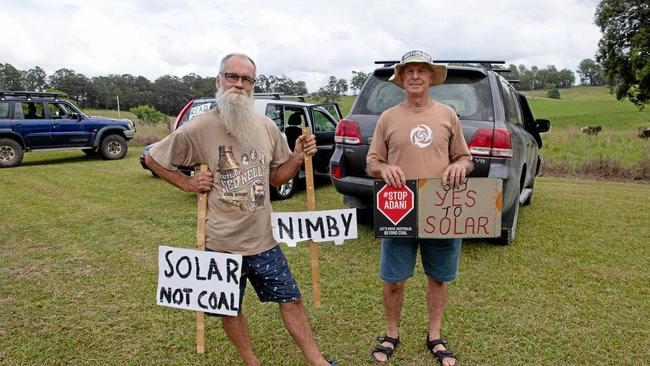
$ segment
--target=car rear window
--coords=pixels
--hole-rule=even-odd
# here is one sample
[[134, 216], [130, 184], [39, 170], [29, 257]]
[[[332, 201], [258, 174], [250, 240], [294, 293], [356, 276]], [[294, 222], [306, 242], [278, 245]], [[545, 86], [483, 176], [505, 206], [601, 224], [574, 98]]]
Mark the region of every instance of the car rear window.
[[182, 125], [187, 121], [212, 109], [216, 105], [216, 101], [204, 100], [196, 100], [192, 105], [188, 111], [184, 114], [181, 120], [178, 125], [179, 128]]
[[0, 102], [0, 119], [5, 119], [9, 118], [9, 102]]
[[[450, 72], [444, 84], [429, 88], [429, 94], [432, 99], [448, 105], [454, 109], [461, 120], [477, 120], [494, 121], [494, 114], [488, 78], [484, 74], [460, 75], [454, 75]], [[360, 93], [353, 112], [355, 114], [365, 114], [378, 115], [387, 109], [400, 103], [405, 97], [405, 91], [389, 81], [373, 75]]]

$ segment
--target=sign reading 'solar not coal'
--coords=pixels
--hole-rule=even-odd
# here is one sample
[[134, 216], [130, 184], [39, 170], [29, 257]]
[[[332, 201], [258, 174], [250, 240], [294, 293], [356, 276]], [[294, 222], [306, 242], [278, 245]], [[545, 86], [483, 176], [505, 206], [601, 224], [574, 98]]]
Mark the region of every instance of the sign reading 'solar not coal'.
[[355, 209], [342, 209], [340, 210], [306, 211], [304, 212], [274, 212], [272, 215], [272, 226], [273, 236], [276, 241], [280, 243], [285, 243], [291, 247], [295, 247], [298, 242], [309, 240], [316, 242], [323, 242], [332, 241], [338, 245], [342, 245], [345, 239], [357, 239], [357, 221]]
[[490, 178], [468, 178], [466, 183], [454, 188], [442, 185], [439, 178], [418, 180], [418, 237], [423, 238], [448, 238], [452, 237], [465, 238], [498, 237], [501, 233], [502, 189], [502, 180]]
[[178, 248], [163, 246], [159, 246], [159, 269], [157, 299], [157, 304], [181, 309], [236, 316], [240, 308], [239, 285], [241, 277], [241, 270], [242, 256], [229, 254]]
[[374, 225], [376, 237], [395, 237], [412, 238], [417, 236], [417, 204], [416, 185], [417, 181], [413, 180], [407, 180], [406, 184], [398, 188], [392, 187], [388, 185], [382, 180], [374, 180]]

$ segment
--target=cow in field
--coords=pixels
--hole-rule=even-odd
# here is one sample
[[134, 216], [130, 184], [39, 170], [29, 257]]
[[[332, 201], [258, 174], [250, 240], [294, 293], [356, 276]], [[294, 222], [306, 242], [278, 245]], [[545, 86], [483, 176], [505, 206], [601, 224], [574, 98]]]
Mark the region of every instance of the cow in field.
[[586, 134], [589, 135], [597, 135], [602, 129], [603, 128], [599, 125], [595, 126], [586, 126], [581, 128], [581, 132]]

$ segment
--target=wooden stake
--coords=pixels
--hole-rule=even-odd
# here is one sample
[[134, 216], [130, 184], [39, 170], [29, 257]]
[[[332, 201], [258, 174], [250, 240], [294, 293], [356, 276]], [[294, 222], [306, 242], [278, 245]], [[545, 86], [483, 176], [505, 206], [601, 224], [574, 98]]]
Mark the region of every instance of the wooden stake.
[[[314, 241], [310, 241], [311, 270], [312, 280], [312, 289], [313, 305], [316, 309], [320, 308], [321, 301], [320, 300], [319, 268], [318, 247]], [[308, 211], [316, 211], [314, 186], [313, 169], [312, 158], [309, 154], [304, 154], [304, 158], [306, 181], [307, 205]], [[303, 128], [303, 136], [307, 136], [312, 132], [307, 128]]]
[[[197, 243], [196, 245], [198, 250], [205, 250], [206, 239], [205, 235], [207, 208], [207, 192], [197, 193], [198, 218], [197, 225]], [[197, 353], [201, 354], [205, 353], [205, 331], [204, 312], [196, 312], [196, 339]], [[208, 170], [207, 165], [203, 164], [200, 167], [200, 171], [204, 172]]]

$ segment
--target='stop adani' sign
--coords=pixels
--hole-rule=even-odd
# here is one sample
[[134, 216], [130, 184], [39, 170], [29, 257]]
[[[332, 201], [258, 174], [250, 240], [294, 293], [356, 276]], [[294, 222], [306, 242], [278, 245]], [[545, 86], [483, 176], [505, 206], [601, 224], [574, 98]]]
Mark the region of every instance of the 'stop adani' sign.
[[467, 238], [498, 237], [501, 233], [502, 195], [502, 180], [491, 178], [468, 178], [466, 183], [454, 188], [442, 185], [440, 178], [418, 180], [418, 238], [448, 238], [452, 237]]
[[374, 211], [375, 237], [415, 237], [417, 232], [416, 227], [417, 222], [416, 217], [417, 208], [416, 187], [417, 180], [407, 180], [405, 185], [398, 188], [387, 185], [383, 180], [374, 180], [374, 203], [375, 209]]

